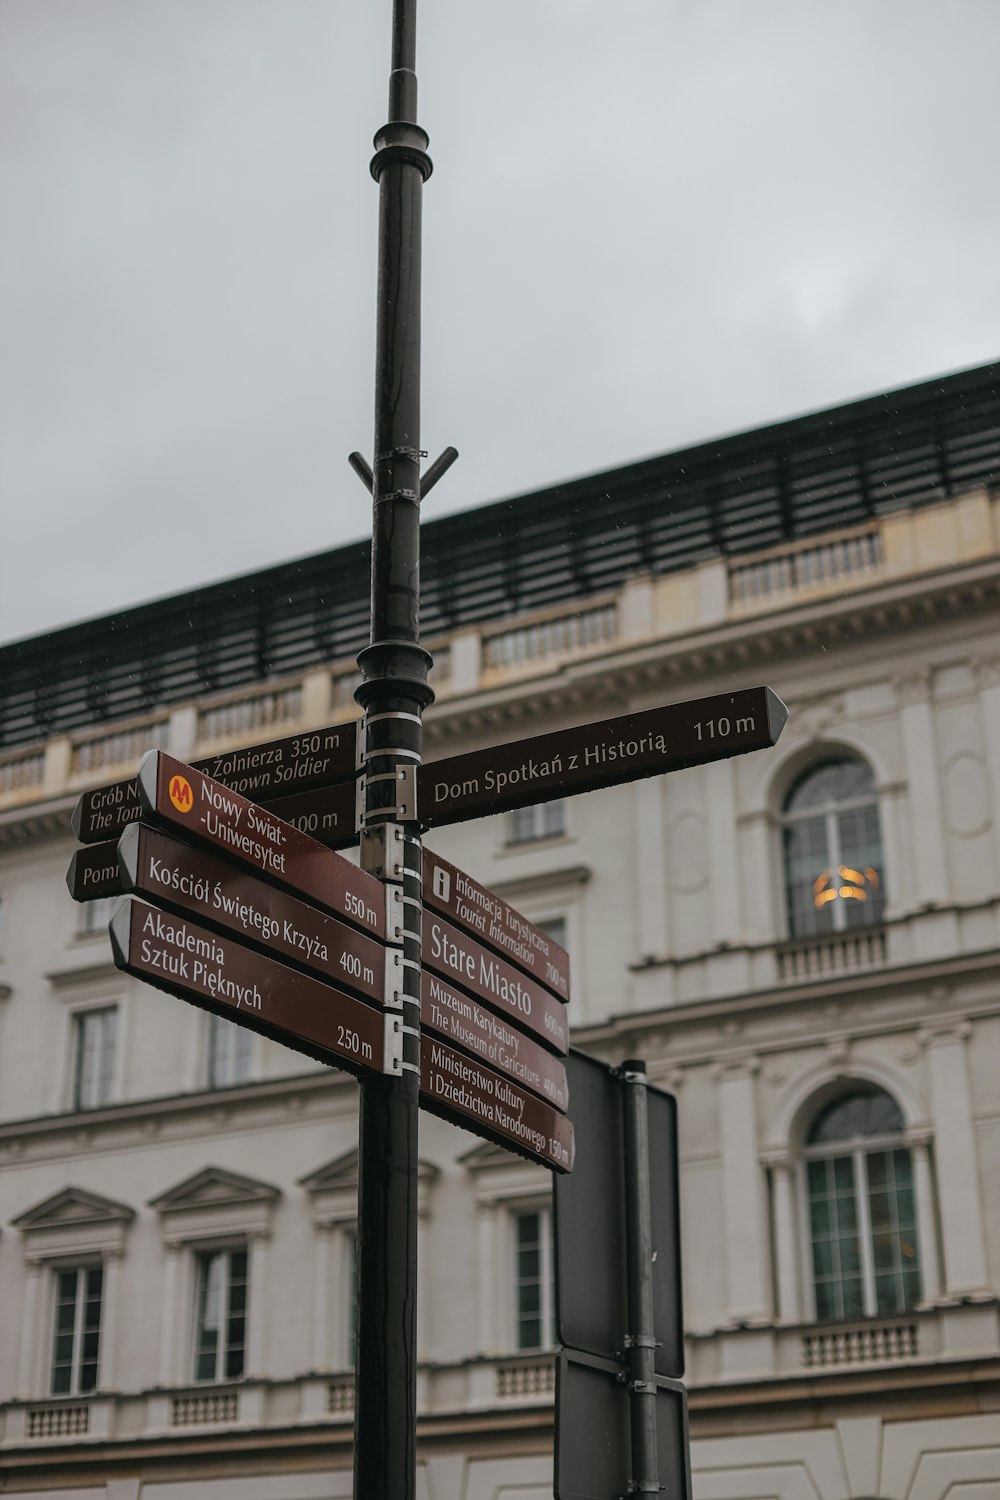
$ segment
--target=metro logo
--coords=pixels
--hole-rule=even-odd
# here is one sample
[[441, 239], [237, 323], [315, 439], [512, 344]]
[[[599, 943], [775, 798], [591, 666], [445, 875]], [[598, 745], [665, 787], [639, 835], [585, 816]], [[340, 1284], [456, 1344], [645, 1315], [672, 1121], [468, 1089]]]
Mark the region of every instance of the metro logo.
[[185, 777], [176, 773], [171, 779], [168, 789], [169, 798], [176, 810], [184, 814], [188, 814], [193, 811], [193, 795], [191, 785]]

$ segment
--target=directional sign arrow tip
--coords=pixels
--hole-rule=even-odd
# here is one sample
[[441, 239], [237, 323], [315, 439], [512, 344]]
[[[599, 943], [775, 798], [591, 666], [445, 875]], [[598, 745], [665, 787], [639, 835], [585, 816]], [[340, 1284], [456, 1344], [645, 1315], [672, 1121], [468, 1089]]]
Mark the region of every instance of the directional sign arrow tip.
[[147, 810], [155, 808], [158, 773], [158, 759], [160, 752], [154, 748], [145, 753], [140, 764], [136, 779], [141, 802]]
[[766, 687], [765, 690], [769, 731], [772, 745], [777, 742], [787, 721], [788, 715], [788, 709], [784, 703], [770, 687]]
[[118, 860], [119, 870], [127, 885], [134, 888], [137, 880], [138, 870], [140, 825], [132, 822], [122, 833], [118, 842]]
[[114, 962], [117, 968], [125, 968], [129, 961], [131, 911], [132, 903], [130, 898], [126, 897], [120, 901], [112, 915], [109, 925], [109, 932]]

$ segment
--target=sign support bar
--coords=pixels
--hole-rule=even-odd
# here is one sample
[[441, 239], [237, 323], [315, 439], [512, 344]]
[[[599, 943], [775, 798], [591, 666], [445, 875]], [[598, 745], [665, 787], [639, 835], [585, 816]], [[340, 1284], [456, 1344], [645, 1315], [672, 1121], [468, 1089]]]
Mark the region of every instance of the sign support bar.
[[363, 679], [355, 695], [365, 712], [364, 781], [361, 848], [363, 865], [402, 895], [402, 1077], [364, 1078], [361, 1091], [358, 1220], [358, 1298], [354, 1494], [367, 1500], [416, 1500], [416, 1325], [418, 1142], [420, 1063], [421, 843], [413, 797], [398, 795], [421, 760], [421, 714], [434, 697], [427, 680], [431, 657], [419, 644], [420, 398], [421, 187], [431, 172], [427, 135], [416, 122], [417, 84], [415, 69], [416, 0], [394, 0], [388, 122], [376, 135], [371, 171], [379, 186], [379, 212], [374, 449], [372, 465], [353, 465], [371, 484], [373, 504], [371, 643], [358, 654]]
[[631, 1473], [628, 1494], [657, 1495], [660, 1487], [658, 1479], [654, 1312], [646, 1064], [642, 1061], [632, 1059], [622, 1064], [620, 1075], [623, 1086], [624, 1117], [626, 1224], [626, 1256], [628, 1268], [629, 1328], [626, 1339], [631, 1439]]

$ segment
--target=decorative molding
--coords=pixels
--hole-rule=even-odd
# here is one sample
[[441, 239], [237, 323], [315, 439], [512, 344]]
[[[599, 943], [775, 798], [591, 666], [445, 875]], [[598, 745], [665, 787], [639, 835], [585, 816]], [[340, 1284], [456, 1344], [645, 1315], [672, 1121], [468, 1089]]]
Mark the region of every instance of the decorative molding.
[[932, 673], [930, 667], [923, 667], [909, 669], [893, 678], [893, 687], [899, 706], [904, 707], [930, 702], [932, 690]]

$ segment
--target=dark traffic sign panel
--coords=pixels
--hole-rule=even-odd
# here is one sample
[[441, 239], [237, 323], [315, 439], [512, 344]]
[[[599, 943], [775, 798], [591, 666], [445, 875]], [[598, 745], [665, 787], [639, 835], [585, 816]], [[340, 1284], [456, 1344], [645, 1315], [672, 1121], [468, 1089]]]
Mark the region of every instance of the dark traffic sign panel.
[[539, 983], [569, 1001], [569, 961], [567, 953], [542, 929], [530, 922], [499, 896], [442, 857], [424, 847], [422, 855], [423, 904], [449, 919], [456, 925], [533, 975]]
[[506, 1076], [530, 1089], [564, 1113], [569, 1099], [565, 1066], [559, 1059], [484, 1006], [425, 969], [421, 975], [421, 1024], [428, 1031], [467, 1050]]
[[418, 818], [425, 827], [441, 826], [706, 763], [775, 745], [787, 719], [787, 708], [769, 687], [760, 687], [669, 705], [504, 744], [422, 765], [418, 772]]
[[568, 1049], [568, 1030], [565, 1005], [531, 978], [431, 911], [423, 912], [422, 943], [422, 962], [425, 967], [473, 996], [517, 1026], [530, 1032], [557, 1053], [565, 1054]]
[[[353, 832], [354, 778], [359, 765], [357, 721], [302, 733], [263, 744], [220, 753], [195, 763], [194, 768], [224, 786], [255, 801], [271, 803], [277, 798], [348, 778]], [[140, 806], [136, 778], [130, 778], [83, 793], [73, 814], [73, 829], [84, 844], [109, 838], [140, 817]]]
[[[632, 1474], [629, 1390], [616, 1362], [591, 1357], [564, 1348], [558, 1357], [555, 1414], [555, 1500], [619, 1500], [630, 1493]], [[691, 1484], [686, 1390], [678, 1382], [656, 1379], [656, 1440], [657, 1480], [662, 1500], [691, 1500]]]
[[444, 1118], [565, 1174], [573, 1169], [574, 1137], [572, 1121], [530, 1092], [430, 1035], [421, 1035], [421, 1104]]
[[[572, 1178], [560, 1179], [555, 1188], [557, 1334], [561, 1344], [611, 1358], [622, 1353], [628, 1328], [625, 1184], [624, 1108], [621, 1085], [613, 1068], [574, 1049], [566, 1064], [577, 1134], [577, 1161]], [[653, 1253], [653, 1323], [656, 1333], [655, 1369], [658, 1375], [680, 1379], [684, 1371], [683, 1324], [681, 1285], [676, 1099], [656, 1087], [646, 1087]]]
[[385, 1003], [385, 948], [381, 943], [332, 916], [203, 851], [183, 844], [162, 831], [134, 823], [122, 833], [118, 849], [124, 888], [162, 906], [179, 909], [285, 961], [315, 973], [380, 1004]]
[[116, 966], [169, 993], [225, 1016], [330, 1065], [357, 1073], [399, 1072], [397, 1047], [387, 1047], [387, 1032], [398, 1037], [399, 1020], [390, 1013], [382, 1012], [326, 982], [290, 968], [184, 918], [174, 916], [132, 897], [123, 898], [109, 925]]
[[175, 829], [182, 838], [202, 843], [353, 924], [382, 937], [386, 936], [385, 889], [377, 879], [278, 817], [274, 812], [250, 801], [164, 753], [152, 750], [144, 758], [137, 777], [142, 805], [149, 815]]
[[123, 890], [118, 864], [118, 839], [112, 839], [96, 844], [82, 846], [74, 851], [67, 871], [66, 882], [73, 899], [79, 902], [86, 902], [121, 894]]

